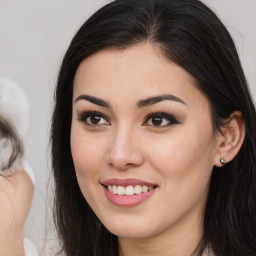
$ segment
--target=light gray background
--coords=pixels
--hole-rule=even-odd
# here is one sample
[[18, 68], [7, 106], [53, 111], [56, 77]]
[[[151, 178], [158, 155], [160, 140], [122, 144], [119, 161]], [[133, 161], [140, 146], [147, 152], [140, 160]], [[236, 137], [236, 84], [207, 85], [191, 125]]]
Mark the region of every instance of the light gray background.
[[[48, 142], [53, 93], [59, 67], [64, 53], [74, 34], [83, 22], [97, 9], [109, 1], [105, 0], [75, 0], [0, 0], [0, 75], [8, 77], [17, 82], [27, 95], [31, 106], [31, 115], [30, 132], [25, 142], [26, 152], [26, 157], [36, 174], [36, 184], [34, 197], [30, 214], [26, 223], [25, 235], [36, 244], [41, 252], [43, 247], [49, 248], [55, 244], [52, 232], [53, 227], [51, 223], [51, 188], [49, 184], [50, 163]], [[255, 16], [256, 10], [256, 0], [204, 0], [220, 17], [227, 26], [235, 39], [248, 81], [254, 96], [256, 96], [256, 20]], [[51, 255], [54, 248], [50, 250], [44, 248], [42, 255]]]

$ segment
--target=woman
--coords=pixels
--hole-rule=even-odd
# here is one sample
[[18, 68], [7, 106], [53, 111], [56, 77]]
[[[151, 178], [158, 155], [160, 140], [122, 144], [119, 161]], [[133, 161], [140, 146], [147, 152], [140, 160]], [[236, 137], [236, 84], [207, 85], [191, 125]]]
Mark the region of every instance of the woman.
[[61, 66], [56, 92], [51, 134], [52, 160], [56, 188], [55, 207], [55, 219], [63, 250], [68, 255], [215, 255], [220, 256], [256, 255], [255, 233], [256, 229], [256, 184], [255, 135], [256, 117], [255, 110], [234, 44], [226, 29], [213, 12], [198, 0], [117, 0], [103, 7], [84, 23], [71, 42]]

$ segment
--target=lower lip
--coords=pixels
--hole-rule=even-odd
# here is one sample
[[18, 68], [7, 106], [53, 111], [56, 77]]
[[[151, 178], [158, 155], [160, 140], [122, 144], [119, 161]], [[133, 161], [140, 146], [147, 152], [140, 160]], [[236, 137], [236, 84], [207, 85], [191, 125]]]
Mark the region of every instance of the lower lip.
[[136, 195], [128, 196], [124, 195], [120, 196], [112, 193], [105, 187], [103, 187], [106, 196], [110, 202], [118, 206], [128, 207], [137, 205], [143, 202], [147, 199], [154, 193], [156, 189], [153, 189], [147, 192]]

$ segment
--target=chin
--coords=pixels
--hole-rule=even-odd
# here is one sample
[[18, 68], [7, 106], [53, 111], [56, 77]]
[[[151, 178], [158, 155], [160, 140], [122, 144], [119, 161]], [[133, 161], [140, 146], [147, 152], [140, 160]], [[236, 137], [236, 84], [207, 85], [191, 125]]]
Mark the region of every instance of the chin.
[[147, 231], [139, 230], [137, 229], [131, 230], [131, 228], [127, 229], [121, 229], [123, 230], [112, 228], [114, 229], [108, 229], [110, 232], [118, 237], [122, 238], [135, 239], [142, 239], [151, 236], [149, 232]]
[[108, 223], [105, 225], [104, 221], [103, 224], [110, 232], [118, 237], [133, 239], [140, 239], [154, 235], [155, 232], [151, 229], [154, 228], [149, 224], [142, 221], [141, 220], [141, 225], [139, 225], [136, 223], [132, 223], [128, 222], [126, 223], [122, 222], [114, 221], [114, 223]]

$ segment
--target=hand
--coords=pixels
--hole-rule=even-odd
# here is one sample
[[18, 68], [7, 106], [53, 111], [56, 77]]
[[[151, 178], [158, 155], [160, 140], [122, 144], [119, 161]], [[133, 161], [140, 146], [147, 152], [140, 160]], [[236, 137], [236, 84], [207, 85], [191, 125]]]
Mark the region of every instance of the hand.
[[23, 229], [25, 221], [29, 211], [32, 199], [34, 187], [32, 182], [27, 173], [22, 169], [18, 169], [14, 172], [4, 177], [0, 175], [0, 256], [19, 256], [24, 255], [23, 240]]

